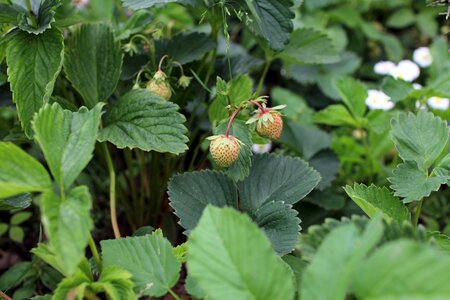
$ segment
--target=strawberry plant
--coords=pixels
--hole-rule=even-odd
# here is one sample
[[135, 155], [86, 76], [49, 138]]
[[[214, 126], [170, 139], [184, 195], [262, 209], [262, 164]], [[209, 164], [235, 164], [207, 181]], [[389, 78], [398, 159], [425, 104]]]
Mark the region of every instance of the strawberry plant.
[[445, 34], [447, 25], [441, 2], [414, 1], [278, 0], [0, 0], [0, 299], [260, 299], [447, 299], [450, 292], [450, 207], [448, 202], [450, 173], [449, 133], [450, 107], [450, 55]]

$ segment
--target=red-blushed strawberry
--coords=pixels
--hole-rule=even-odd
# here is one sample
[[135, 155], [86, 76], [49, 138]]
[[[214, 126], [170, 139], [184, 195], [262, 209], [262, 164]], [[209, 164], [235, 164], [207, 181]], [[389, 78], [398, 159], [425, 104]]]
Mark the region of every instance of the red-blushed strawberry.
[[212, 136], [207, 139], [211, 140], [210, 147], [210, 152], [214, 160], [219, 167], [224, 168], [228, 168], [238, 159], [240, 151], [241, 143], [238, 139], [232, 136], [216, 135], [217, 136]]
[[280, 138], [283, 128], [283, 121], [281, 115], [278, 113], [273, 113], [269, 112], [265, 114], [270, 114], [269, 120], [266, 122], [258, 122], [256, 128], [257, 133], [263, 137], [269, 138], [269, 139], [273, 140], [277, 140]]
[[280, 138], [283, 128], [283, 120], [281, 114], [278, 110], [284, 108], [284, 105], [271, 108], [266, 108], [264, 103], [261, 108], [257, 111], [255, 116], [251, 118], [247, 121], [247, 125], [251, 123], [256, 122], [256, 130], [259, 135], [263, 137], [268, 138], [272, 140], [277, 140]]
[[170, 85], [167, 81], [166, 78], [167, 78], [166, 74], [162, 71], [157, 71], [153, 77], [147, 84], [146, 89], [159, 96], [169, 101], [172, 95], [172, 90]]

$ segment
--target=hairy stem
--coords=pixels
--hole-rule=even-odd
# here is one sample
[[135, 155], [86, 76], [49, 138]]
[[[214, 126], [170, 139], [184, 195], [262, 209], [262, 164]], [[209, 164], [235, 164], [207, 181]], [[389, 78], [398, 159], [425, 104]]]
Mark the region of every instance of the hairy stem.
[[242, 109], [242, 106], [239, 107], [235, 110], [230, 118], [227, 128], [225, 136], [228, 137], [229, 135], [229, 134], [231, 127], [233, 121], [237, 115]]
[[262, 75], [261, 76], [255, 94], [258, 95], [261, 93], [264, 82], [270, 67], [272, 60], [271, 58], [267, 57], [266, 60]]
[[116, 176], [113, 163], [111, 157], [110, 153], [107, 146], [106, 142], [102, 144], [106, 161], [109, 174], [110, 184], [110, 189], [109, 193], [110, 201], [110, 212], [111, 222], [114, 233], [116, 239], [120, 238], [120, 233], [117, 220], [116, 203]]
[[0, 298], [4, 300], [11, 300], [13, 299], [1, 291], [0, 292]]

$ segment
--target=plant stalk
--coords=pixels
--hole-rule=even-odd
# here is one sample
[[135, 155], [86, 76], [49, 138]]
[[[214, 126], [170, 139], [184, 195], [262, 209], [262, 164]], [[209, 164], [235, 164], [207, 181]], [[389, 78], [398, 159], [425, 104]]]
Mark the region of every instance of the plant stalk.
[[4, 300], [13, 300], [13, 299], [1, 291], [0, 292], [0, 298]]
[[111, 157], [110, 153], [107, 146], [106, 142], [102, 144], [106, 161], [109, 174], [110, 184], [110, 195], [109, 193], [110, 199], [110, 212], [111, 222], [115, 238], [117, 239], [121, 237], [119, 229], [117, 220], [116, 203], [116, 176], [113, 163]]
[[419, 220], [424, 199], [423, 197], [419, 202], [417, 206], [416, 206], [414, 218], [414, 227], [417, 227], [418, 225]]
[[98, 250], [96, 246], [95, 242], [92, 236], [93, 235], [90, 235], [89, 240], [89, 246], [91, 250], [95, 263], [96, 263], [99, 274], [102, 272], [102, 264], [99, 255]]
[[168, 291], [172, 297], [176, 300], [181, 300], [179, 296], [170, 288], [169, 287]]
[[268, 58], [267, 56], [265, 65], [263, 71], [263, 72], [260, 78], [257, 89], [256, 90], [255, 94], [258, 95], [261, 93], [264, 82], [270, 67], [272, 60], [269, 56]]

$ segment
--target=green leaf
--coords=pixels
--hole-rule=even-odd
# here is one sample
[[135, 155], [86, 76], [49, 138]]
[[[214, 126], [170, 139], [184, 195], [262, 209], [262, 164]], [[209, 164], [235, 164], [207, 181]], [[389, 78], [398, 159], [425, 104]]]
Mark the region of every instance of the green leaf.
[[[284, 299], [288, 300], [293, 299], [295, 293], [293, 278], [290, 273], [286, 272], [286, 265], [275, 255], [267, 238], [249, 218], [230, 208], [217, 208], [209, 205], [205, 210], [199, 224], [192, 232], [189, 238], [187, 267], [191, 275], [208, 297], [220, 300], [239, 299]], [[254, 255], [256, 250], [259, 255]]]
[[135, 10], [152, 7], [156, 5], [165, 4], [180, 1], [178, 0], [122, 0], [124, 6], [125, 6], [131, 9]]
[[446, 122], [435, 116], [431, 113], [420, 110], [417, 115], [401, 113], [397, 118], [391, 121], [391, 125], [392, 129], [391, 134], [393, 140], [401, 158], [405, 160], [415, 161], [421, 170], [425, 170], [433, 164], [443, 150], [447, 143], [449, 135], [449, 129]]
[[19, 243], [22, 243], [25, 235], [24, 231], [21, 227], [17, 226], [11, 226], [9, 229], [9, 236], [11, 239], [12, 240]]
[[187, 129], [183, 124], [186, 118], [176, 110], [180, 108], [174, 103], [164, 100], [148, 91], [144, 89], [137, 89], [129, 92], [123, 96], [109, 108], [105, 116], [104, 128], [101, 129], [98, 136], [98, 140], [102, 142], [109, 141], [121, 149], [127, 147], [131, 149], [138, 148], [147, 151], [167, 152], [177, 154], [183, 153], [187, 148], [188, 139], [186, 136]]
[[33, 124], [33, 128], [35, 133], [35, 137], [44, 153], [47, 162], [54, 178], [63, 190], [67, 190], [87, 165], [92, 158], [101, 116], [101, 110], [104, 104], [97, 104], [91, 111], [84, 107], [80, 108], [78, 112], [72, 112], [68, 110], [63, 110], [59, 104], [55, 103], [53, 105], [47, 104], [36, 114]]
[[293, 29], [293, 24], [291, 20], [296, 15], [290, 9], [293, 5], [292, 0], [245, 0], [245, 3], [250, 13], [252, 21], [249, 25], [251, 30], [258, 35], [262, 36], [269, 44], [269, 45], [273, 50], [278, 51], [282, 50], [290, 38], [290, 35]]
[[168, 192], [170, 201], [170, 205], [174, 208], [176, 214], [180, 219], [180, 225], [189, 232], [196, 226], [200, 218], [205, 207], [209, 204], [220, 207], [225, 206], [237, 207], [238, 196], [236, 188], [232, 180], [228, 178], [225, 174], [220, 172], [207, 170], [207, 171], [190, 172], [176, 175], [172, 177], [168, 184]]
[[288, 119], [293, 121], [302, 125], [313, 125], [312, 116], [314, 111], [309, 107], [307, 103], [302, 97], [287, 89], [282, 88], [278, 87], [271, 88], [271, 99], [275, 105], [287, 105], [288, 109], [284, 110], [283, 113]]
[[314, 120], [316, 123], [329, 125], [334, 126], [348, 126], [357, 127], [357, 121], [352, 117], [350, 113], [344, 105], [338, 104], [334, 104], [328, 106], [324, 109], [318, 112], [314, 116]]
[[414, 241], [400, 240], [385, 245], [378, 249], [373, 255], [369, 257], [361, 267], [355, 277], [353, 288], [358, 299], [389, 300], [424, 299], [447, 299], [450, 292], [450, 274], [448, 271], [450, 267], [450, 257], [431, 247]]
[[331, 139], [330, 135], [323, 131], [319, 129], [312, 127], [307, 127], [288, 121], [284, 126], [282, 135], [280, 141], [292, 147], [300, 153], [304, 159], [309, 160], [319, 151], [330, 147], [331, 143]]
[[[19, 28], [31, 34], [41, 34], [46, 30], [51, 28], [51, 24], [55, 21], [54, 17], [56, 8], [60, 6], [61, 4], [60, 0], [31, 0], [32, 13], [31, 17], [30, 15], [24, 1], [14, 1], [22, 7], [26, 14], [22, 13], [20, 17], [19, 24]], [[36, 25], [32, 23], [31, 18], [35, 19]]]
[[392, 171], [393, 176], [387, 179], [393, 185], [389, 186], [396, 192], [393, 195], [403, 197], [403, 202], [408, 203], [414, 201], [418, 201], [425, 197], [428, 197], [432, 191], [438, 191], [441, 185], [447, 182], [447, 179], [439, 176], [430, 177], [421, 170], [419, 170], [415, 162], [411, 161], [406, 161], [403, 163], [398, 165], [396, 169]]
[[[240, 140], [244, 144], [241, 144], [238, 160], [225, 171], [227, 175], [235, 181], [240, 181], [244, 179], [249, 174], [250, 168], [252, 161], [252, 153], [251, 149], [252, 141], [251, 132], [249, 126], [244, 123], [244, 121], [238, 120], [234, 120], [231, 126], [230, 135], [235, 137]], [[215, 135], [221, 134], [225, 134], [227, 128], [228, 122], [224, 122], [217, 127], [214, 131]]]
[[5, 223], [0, 223], [0, 237], [1, 237], [8, 231], [9, 227], [9, 225]]
[[55, 29], [50, 29], [39, 35], [29, 34], [24, 32], [20, 32], [14, 35], [8, 43], [6, 57], [8, 68], [8, 79], [11, 84], [11, 89], [13, 93], [13, 101], [16, 103], [19, 117], [23, 128], [28, 137], [32, 136], [31, 125], [31, 121], [34, 115], [49, 99], [52, 93], [55, 81], [61, 69], [64, 53], [63, 36], [61, 32]]
[[339, 61], [339, 55], [331, 39], [325, 34], [312, 28], [301, 28], [293, 32], [289, 43], [282, 52], [277, 56], [289, 62], [295, 63], [318, 64], [334, 63]]
[[298, 212], [294, 209], [292, 209], [292, 205], [277, 201], [271, 201], [264, 204], [259, 208], [253, 212], [249, 213], [256, 224], [261, 228], [262, 228], [269, 239], [274, 249], [278, 255], [282, 256], [293, 251], [297, 242], [300, 229], [300, 220], [297, 216]]
[[32, 216], [32, 212], [28, 212], [26, 211], [24, 212], [20, 212], [16, 213], [11, 217], [10, 222], [11, 225], [18, 225], [26, 221]]
[[[326, 149], [319, 152], [312, 157], [309, 161], [310, 166], [320, 173], [322, 179], [316, 187], [317, 190], [322, 191], [331, 185], [331, 183], [335, 180], [340, 169], [340, 160], [338, 156], [330, 149]], [[340, 199], [338, 203], [330, 198], [328, 202], [332, 206], [339, 205]]]
[[32, 272], [32, 266], [31, 262], [19, 262], [15, 264], [3, 273], [0, 277], [0, 290], [4, 291], [12, 289], [21, 284]]
[[391, 28], [400, 29], [407, 27], [415, 23], [416, 19], [416, 16], [412, 10], [412, 9], [408, 8], [404, 8], [396, 11], [392, 14], [389, 17], [386, 22], [386, 25]]
[[120, 40], [124, 40], [129, 38], [133, 34], [137, 33], [145, 29], [145, 28], [153, 19], [153, 15], [149, 11], [145, 10], [139, 10], [134, 12], [132, 16], [127, 20], [123, 27], [119, 29], [117, 34], [116, 39]]
[[90, 230], [94, 227], [90, 215], [90, 211], [92, 202], [87, 186], [78, 186], [70, 191], [70, 193], [63, 199], [51, 191], [44, 193], [41, 200], [42, 220], [49, 242], [48, 250], [55, 255], [58, 262], [63, 268], [63, 274], [67, 276], [73, 274], [76, 270], [78, 265], [84, 257], [84, 251], [90, 236]]
[[108, 299], [113, 300], [120, 300], [124, 299], [131, 300], [135, 300], [137, 299], [136, 295], [133, 290], [133, 283], [131, 279], [132, 275], [127, 271], [122, 268], [115, 266], [111, 266], [103, 269], [97, 282], [93, 282], [90, 286], [96, 293], [104, 292], [108, 295]]
[[383, 92], [384, 92], [390, 97], [393, 102], [399, 102], [403, 100], [408, 97], [411, 93], [415, 91], [412, 84], [408, 82], [401, 80], [394, 79], [393, 77], [386, 77], [383, 79], [382, 88]]
[[7, 210], [20, 209], [25, 208], [31, 205], [32, 200], [29, 193], [25, 193], [23, 194], [19, 194], [19, 195], [6, 198], [0, 199], [0, 210]]
[[16, 25], [19, 12], [19, 11], [10, 5], [2, 3], [0, 3], [0, 24], [12, 24]]
[[190, 33], [179, 33], [166, 40], [160, 40], [156, 42], [156, 52], [158, 57], [162, 57], [164, 55], [168, 55], [169, 59], [177, 61], [182, 64], [186, 64], [200, 59], [207, 53], [214, 49], [216, 46], [210, 35], [199, 32], [194, 32]]
[[406, 221], [410, 221], [410, 215], [406, 206], [385, 187], [380, 188], [374, 185], [367, 186], [363, 184], [354, 184], [353, 187], [347, 185], [344, 189], [348, 196], [371, 218], [380, 213], [381, 213], [384, 218], [388, 220], [394, 220], [399, 222]]
[[132, 280], [135, 285], [135, 291], [140, 295], [146, 295], [158, 297], [165, 295], [171, 287], [172, 287], [178, 282], [181, 265], [173, 253], [172, 247], [167, 239], [164, 238], [161, 230], [156, 230], [153, 234], [139, 237], [129, 237], [113, 240], [107, 240], [101, 241], [103, 262], [105, 267], [118, 266], [126, 270], [132, 274]]
[[62, 274], [66, 273], [65, 267], [61, 261], [61, 259], [51, 251], [49, 246], [47, 244], [39, 243], [38, 243], [37, 247], [33, 248], [31, 252], [51, 266]]
[[365, 101], [368, 95], [368, 91], [364, 84], [350, 77], [344, 77], [336, 82], [336, 87], [342, 100], [349, 109], [355, 118], [363, 117], [366, 111], [366, 106]]
[[381, 238], [383, 233], [383, 225], [380, 218], [375, 218], [368, 226], [362, 234], [354, 224], [349, 224], [341, 226], [332, 231], [324, 240], [313, 259], [304, 272], [302, 278], [300, 295], [302, 300], [322, 299], [337, 300], [344, 300], [352, 278], [359, 264], [363, 262], [366, 255], [378, 242]]
[[86, 258], [83, 258], [79, 266], [74, 273], [70, 276], [66, 276], [58, 285], [51, 300], [66, 300], [70, 297], [74, 299], [80, 300], [84, 298], [84, 291], [93, 281], [92, 277], [89, 263]]
[[287, 204], [294, 204], [310, 193], [320, 180], [320, 174], [309, 166], [306, 162], [298, 158], [286, 156], [281, 156], [273, 154], [266, 154], [262, 155], [257, 155], [253, 156], [253, 161], [249, 176], [243, 181], [237, 184], [240, 194], [242, 208], [247, 211], [253, 211], [259, 208], [265, 203], [272, 201], [276, 201], [283, 202]]
[[79, 94], [83, 97], [85, 105], [89, 108], [93, 107], [99, 102], [106, 101], [113, 92], [118, 82], [120, 74], [122, 62], [122, 58], [120, 42], [116, 41], [112, 30], [109, 25], [101, 24], [84, 24], [77, 28], [67, 41], [67, 45], [64, 60], [64, 70], [68, 78]]
[[46, 170], [38, 161], [15, 145], [11, 143], [0, 142], [0, 197], [9, 197], [28, 192], [42, 192], [51, 188], [51, 180]]

